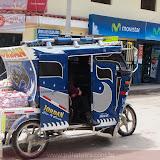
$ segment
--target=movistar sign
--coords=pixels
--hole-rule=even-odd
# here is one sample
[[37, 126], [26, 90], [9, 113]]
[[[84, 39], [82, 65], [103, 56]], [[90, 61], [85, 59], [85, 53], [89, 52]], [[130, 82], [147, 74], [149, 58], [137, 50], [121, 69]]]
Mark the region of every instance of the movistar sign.
[[157, 28], [159, 29], [153, 28], [153, 35], [157, 36], [160, 35], [160, 27]]
[[112, 25], [112, 32], [116, 32], [121, 31], [121, 25], [122, 24], [118, 23], [117, 27], [114, 22]]
[[144, 39], [145, 37], [145, 22], [136, 21], [132, 20], [128, 20], [124, 19], [110, 17], [104, 16], [94, 15], [90, 15], [89, 20], [89, 34], [97, 35], [110, 36], [115, 36], [127, 38]]
[[140, 32], [140, 28], [128, 26], [122, 26], [121, 23], [118, 23], [117, 26], [114, 22], [112, 25], [112, 32], [116, 32], [120, 31], [127, 32], [138, 32], [139, 33]]
[[149, 40], [160, 40], [160, 24], [152, 23], [147, 22], [146, 29], [146, 37], [145, 38]]
[[160, 24], [147, 22], [131, 20], [124, 19], [97, 15], [91, 14], [89, 17], [89, 34], [95, 35], [106, 36], [115, 36], [127, 38], [139, 39], [158, 40], [160, 41]]

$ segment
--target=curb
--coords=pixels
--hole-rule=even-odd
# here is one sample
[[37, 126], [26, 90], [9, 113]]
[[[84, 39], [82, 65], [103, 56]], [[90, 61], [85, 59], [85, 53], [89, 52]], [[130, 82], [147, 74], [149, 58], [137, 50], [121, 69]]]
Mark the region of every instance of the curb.
[[134, 90], [130, 90], [128, 95], [150, 95], [152, 93], [158, 93], [159, 92], [160, 94], [160, 88], [155, 88], [153, 89], [140, 89]]

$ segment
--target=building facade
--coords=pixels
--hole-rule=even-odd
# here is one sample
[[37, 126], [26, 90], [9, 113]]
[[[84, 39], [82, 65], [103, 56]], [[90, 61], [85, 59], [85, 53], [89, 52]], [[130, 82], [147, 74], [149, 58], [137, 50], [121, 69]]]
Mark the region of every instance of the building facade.
[[[160, 38], [160, 0], [87, 0], [72, 0], [71, 15], [72, 13], [71, 24], [71, 37], [79, 37], [88, 35], [97, 36], [118, 36], [119, 40], [123, 40], [125, 42], [132, 41], [140, 51], [139, 62], [139, 71], [133, 76], [133, 84], [139, 84], [142, 82], [160, 83], [159, 72], [160, 72], [158, 68], [159, 64], [160, 46], [159, 42]], [[0, 46], [18, 45], [21, 40], [26, 41], [31, 41], [38, 38], [51, 38], [55, 36], [65, 36], [66, 16], [67, 0], [15, 0], [15, 4], [6, 5], [7, 1], [8, 0], [0, 2], [0, 16], [0, 35], [1, 39]], [[132, 69], [134, 68], [134, 58], [129, 56], [128, 52], [127, 60]], [[9, 18], [8, 22], [11, 27], [7, 28], [7, 23], [5, 27], [3, 17], [8, 20], [7, 15]]]

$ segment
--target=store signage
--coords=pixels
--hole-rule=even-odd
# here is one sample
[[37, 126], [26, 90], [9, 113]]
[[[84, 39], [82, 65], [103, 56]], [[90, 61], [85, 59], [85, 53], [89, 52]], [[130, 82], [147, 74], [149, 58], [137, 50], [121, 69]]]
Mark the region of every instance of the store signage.
[[28, 0], [27, 12], [28, 11], [39, 11], [46, 12], [47, 10], [47, 0]]
[[127, 38], [144, 39], [145, 37], [145, 28], [146, 22], [144, 22], [132, 20], [123, 19], [110, 17], [104, 16], [95, 15], [91, 14], [89, 17], [89, 34], [97, 35], [110, 36], [115, 36]]
[[28, 0], [0, 0], [0, 9], [3, 10], [26, 10], [27, 8], [27, 6]]
[[160, 40], [160, 24], [152, 23], [147, 22], [146, 29], [146, 35], [145, 39], [150, 40]]
[[94, 38], [94, 36], [92, 35], [85, 34], [85, 38]]
[[139, 45], [139, 51], [138, 60], [138, 64], [142, 64], [143, 54], [143, 45]]
[[0, 0], [0, 10], [20, 10], [35, 11], [39, 11], [43, 12], [47, 11], [47, 0]]
[[48, 39], [56, 37], [60, 37], [60, 30], [45, 29], [37, 29], [36, 34], [36, 38], [34, 39]]
[[0, 14], [0, 31], [13, 31], [24, 32], [25, 28], [25, 15], [23, 14]]
[[108, 37], [103, 37], [107, 39], [102, 42], [113, 42], [118, 41], [118, 36], [106, 36]]

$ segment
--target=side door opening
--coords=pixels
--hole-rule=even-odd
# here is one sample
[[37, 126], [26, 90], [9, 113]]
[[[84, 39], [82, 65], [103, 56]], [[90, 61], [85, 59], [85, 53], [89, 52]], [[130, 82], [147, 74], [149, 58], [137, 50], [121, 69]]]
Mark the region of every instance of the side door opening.
[[[86, 119], [85, 114], [87, 112], [91, 112], [91, 80], [90, 63], [89, 65], [90, 60], [90, 56], [74, 56], [76, 57], [71, 57], [69, 58], [68, 67], [69, 74], [68, 79], [68, 91], [71, 98], [70, 109], [70, 124], [77, 123], [86, 123]], [[82, 95], [80, 96], [78, 96], [78, 90], [80, 90], [82, 91]]]

